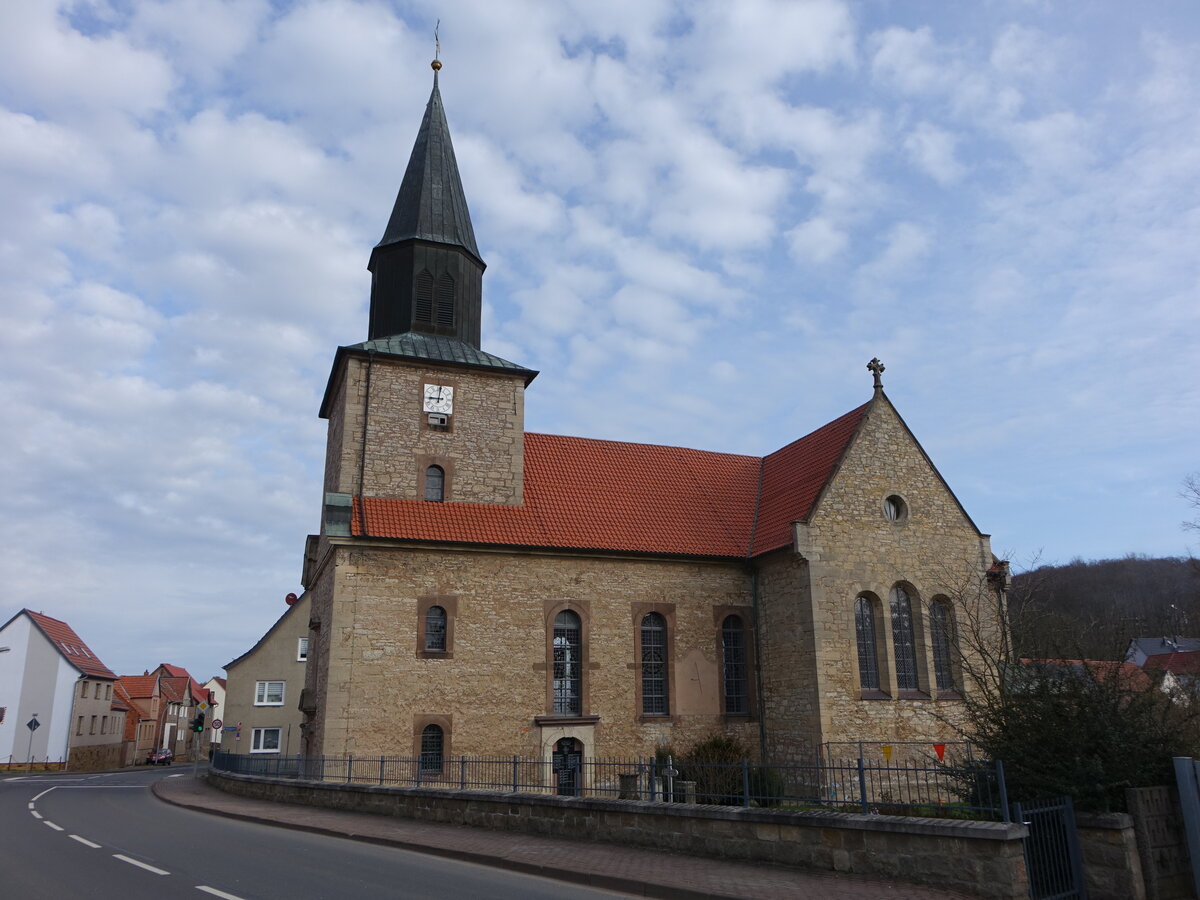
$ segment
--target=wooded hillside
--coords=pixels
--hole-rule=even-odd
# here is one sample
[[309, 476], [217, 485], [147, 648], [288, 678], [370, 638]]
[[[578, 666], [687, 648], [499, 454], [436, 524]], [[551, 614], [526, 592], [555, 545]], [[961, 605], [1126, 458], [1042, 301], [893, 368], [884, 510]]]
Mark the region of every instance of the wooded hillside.
[[1014, 645], [1019, 655], [1027, 657], [1121, 659], [1131, 637], [1175, 635], [1200, 636], [1200, 560], [1130, 556], [1122, 559], [1091, 561], [1076, 560], [1064, 565], [1041, 567], [1014, 575], [1010, 599]]

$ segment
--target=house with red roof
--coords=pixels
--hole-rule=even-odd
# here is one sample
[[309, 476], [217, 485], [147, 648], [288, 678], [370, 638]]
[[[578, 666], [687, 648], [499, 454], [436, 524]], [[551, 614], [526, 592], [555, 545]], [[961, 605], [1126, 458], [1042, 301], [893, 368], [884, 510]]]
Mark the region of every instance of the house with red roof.
[[549, 761], [646, 755], [665, 745], [682, 749], [714, 733], [736, 736], [759, 758], [773, 763], [806, 762], [826, 742], [943, 742], [960, 738], [955, 724], [966, 691], [962, 627], [981, 628], [984, 641], [1000, 637], [995, 605], [1008, 573], [883, 390], [883, 363], [871, 360], [872, 390], [863, 403], [787, 445], [761, 456], [526, 432], [524, 396], [539, 373], [481, 349], [482, 259], [474, 235], [435, 73], [433, 90], [383, 238], [370, 253], [371, 297], [366, 341], [337, 348], [320, 412], [328, 422], [323, 522], [306, 546], [302, 580], [309, 612], [301, 751], [312, 756], [409, 756], [432, 774], [454, 755], [537, 757]]
[[0, 627], [0, 765], [56, 763], [75, 771], [97, 770], [121, 766], [124, 754], [123, 741], [127, 711], [121, 698], [113, 693], [116, 677], [67, 622], [24, 608]]

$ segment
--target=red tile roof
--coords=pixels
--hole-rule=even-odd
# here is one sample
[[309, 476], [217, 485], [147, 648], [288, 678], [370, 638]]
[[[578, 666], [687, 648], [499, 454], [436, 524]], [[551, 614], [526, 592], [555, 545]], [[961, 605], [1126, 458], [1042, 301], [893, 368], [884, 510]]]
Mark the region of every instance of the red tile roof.
[[1184, 674], [1200, 674], [1200, 651], [1185, 651], [1166, 654], [1160, 654], [1148, 656], [1142, 668], [1149, 669], [1162, 669], [1177, 675]]
[[165, 674], [171, 677], [184, 677], [191, 678], [190, 673], [184, 668], [165, 663], [161, 663], [158, 668], [163, 670]]
[[870, 405], [866, 404], [765, 458], [672, 447], [526, 433], [524, 505], [441, 503], [375, 498], [355, 499], [353, 534], [363, 535], [361, 513], [369, 536], [412, 540], [700, 556], [744, 558], [791, 544], [791, 522], [806, 520]]
[[158, 680], [157, 676], [149, 675], [135, 676], [137, 675], [120, 676], [119, 684], [131, 698], [149, 698], [153, 697]]
[[23, 610], [53, 644], [60, 654], [85, 675], [115, 680], [117, 676], [102, 663], [66, 622], [27, 609]]
[[162, 677], [159, 682], [161, 695], [169, 702], [181, 702], [185, 700], [187, 696], [187, 688], [188, 680], [182, 677]]

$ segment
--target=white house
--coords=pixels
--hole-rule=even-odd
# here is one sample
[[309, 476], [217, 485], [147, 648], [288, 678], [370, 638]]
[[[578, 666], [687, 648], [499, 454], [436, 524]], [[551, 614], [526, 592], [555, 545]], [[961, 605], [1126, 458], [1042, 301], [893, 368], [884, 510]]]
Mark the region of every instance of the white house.
[[[66, 622], [24, 609], [0, 628], [0, 764], [19, 764], [48, 761], [65, 763], [78, 770], [121, 766], [125, 708], [113, 691], [116, 677]], [[27, 726], [36, 720], [35, 730]]]

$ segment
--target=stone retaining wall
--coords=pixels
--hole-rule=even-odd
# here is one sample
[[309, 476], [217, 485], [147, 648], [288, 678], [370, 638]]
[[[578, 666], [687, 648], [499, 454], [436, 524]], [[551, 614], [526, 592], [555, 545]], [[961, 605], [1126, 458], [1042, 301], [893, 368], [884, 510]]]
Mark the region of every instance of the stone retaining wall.
[[1141, 862], [1139, 856], [1133, 818], [1125, 813], [1094, 814], [1076, 813], [1076, 821], [1082, 858], [1085, 882], [1090, 900], [1147, 900]]
[[793, 812], [525, 794], [509, 794], [286, 780], [213, 772], [207, 777], [214, 786], [232, 793], [262, 799], [444, 823], [595, 840], [741, 860], [763, 861], [806, 868], [869, 875], [954, 889], [982, 897], [1015, 900], [1029, 896], [1022, 844], [1027, 828], [1019, 824], [859, 815], [818, 811]]

